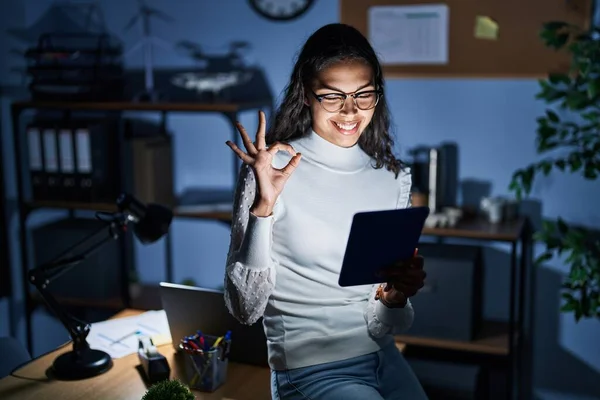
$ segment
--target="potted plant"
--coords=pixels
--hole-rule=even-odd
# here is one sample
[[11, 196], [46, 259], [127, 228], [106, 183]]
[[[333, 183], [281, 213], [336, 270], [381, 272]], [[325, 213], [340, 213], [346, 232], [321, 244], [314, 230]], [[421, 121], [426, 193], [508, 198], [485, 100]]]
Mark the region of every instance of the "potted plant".
[[196, 283], [196, 281], [192, 278], [188, 278], [190, 277], [183, 279], [181, 282], [182, 285], [191, 286], [197, 286]]
[[[600, 43], [595, 35], [600, 34], [600, 28], [594, 27], [587, 31], [565, 22], [558, 21], [545, 23], [539, 34], [545, 45], [557, 51], [569, 51], [571, 58], [570, 70], [566, 73], [552, 74], [540, 82], [540, 90], [536, 97], [555, 109], [546, 109], [546, 114], [537, 119], [536, 143], [537, 151], [544, 158], [514, 172], [509, 188], [519, 198], [530, 193], [535, 177], [540, 174], [547, 175], [555, 171], [582, 175], [587, 180], [597, 180], [600, 173]], [[573, 312], [576, 322], [583, 318], [600, 318], [600, 240], [591, 230], [571, 225], [559, 217], [554, 221], [544, 221], [540, 230], [534, 234], [534, 239], [545, 245], [545, 251], [534, 260], [536, 266], [556, 256], [563, 257], [571, 270], [563, 284], [561, 312]], [[574, 204], [574, 199], [568, 199], [569, 203]]]
[[178, 380], [174, 379], [175, 380], [164, 380], [152, 385], [144, 395], [141, 400], [195, 400], [195, 396], [185, 384]]

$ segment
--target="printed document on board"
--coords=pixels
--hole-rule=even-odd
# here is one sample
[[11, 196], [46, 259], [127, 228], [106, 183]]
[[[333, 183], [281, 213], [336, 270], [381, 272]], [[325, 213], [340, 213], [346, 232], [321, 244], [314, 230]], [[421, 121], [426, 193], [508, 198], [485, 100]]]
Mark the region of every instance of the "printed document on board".
[[421, 5], [374, 6], [368, 9], [368, 36], [383, 65], [416, 64], [448, 64], [449, 10], [447, 4], [428, 4]]

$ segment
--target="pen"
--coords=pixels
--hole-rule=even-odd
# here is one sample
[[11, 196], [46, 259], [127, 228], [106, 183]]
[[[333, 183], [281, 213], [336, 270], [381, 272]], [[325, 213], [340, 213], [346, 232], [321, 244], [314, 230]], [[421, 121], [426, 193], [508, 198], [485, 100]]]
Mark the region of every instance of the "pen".
[[201, 331], [202, 330], [198, 330], [197, 329], [196, 334], [200, 347], [205, 350], [206, 350], [205, 346], [205, 342], [204, 337]]
[[219, 344], [222, 340], [224, 340], [226, 341], [230, 339], [231, 335], [231, 331], [227, 331], [225, 335], [223, 336], [218, 337], [213, 344], [211, 348], [217, 348]]
[[211, 348], [216, 348], [223, 339], [223, 336], [221, 336], [217, 338], [213, 344]]
[[136, 330], [136, 331], [130, 333], [116, 340], [112, 341], [112, 343], [110, 343], [111, 346], [117, 343], [119, 343], [125, 339], [129, 337], [134, 335], [138, 335], [142, 333], [141, 332], [140, 330]]
[[[190, 384], [193, 388], [195, 386], [197, 381], [204, 375], [200, 370], [197, 365], [193, 357], [190, 356], [190, 360], [192, 364], [192, 366], [195, 371], [195, 373], [190, 382]], [[203, 373], [206, 373], [206, 369], [205, 372]]]
[[188, 346], [195, 350], [200, 350], [199, 346], [192, 340], [185, 339], [181, 342], [185, 345], [183, 346]]

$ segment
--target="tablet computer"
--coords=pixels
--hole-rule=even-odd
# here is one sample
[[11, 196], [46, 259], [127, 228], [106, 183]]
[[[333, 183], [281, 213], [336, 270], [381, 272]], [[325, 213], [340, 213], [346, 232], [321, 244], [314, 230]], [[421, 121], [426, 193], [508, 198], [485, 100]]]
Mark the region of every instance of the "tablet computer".
[[425, 221], [429, 213], [429, 207], [416, 207], [412, 208], [355, 213], [353, 219], [341, 270], [338, 282], [341, 287], [381, 283], [385, 280], [377, 275], [381, 269], [387, 267], [398, 261], [409, 259], [413, 256], [418, 245]]

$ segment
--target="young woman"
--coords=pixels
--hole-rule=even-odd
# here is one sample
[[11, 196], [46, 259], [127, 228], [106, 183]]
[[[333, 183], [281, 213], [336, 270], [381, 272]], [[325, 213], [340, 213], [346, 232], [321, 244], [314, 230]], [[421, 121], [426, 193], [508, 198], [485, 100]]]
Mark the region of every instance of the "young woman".
[[331, 24], [320, 28], [308, 39], [299, 55], [283, 100], [267, 135], [265, 115], [261, 113], [255, 144], [242, 126], [238, 126], [246, 152], [229, 142], [226, 143], [244, 162], [236, 190], [230, 248], [227, 260], [225, 282], [225, 299], [230, 312], [243, 323], [252, 324], [262, 317], [268, 344], [268, 358], [272, 373], [272, 395], [274, 399], [401, 399], [418, 400], [426, 397], [418, 381], [394, 343], [392, 332], [406, 330], [413, 322], [413, 309], [409, 299], [424, 285], [423, 259], [399, 260], [383, 285], [339, 287], [338, 278], [353, 215], [357, 212], [410, 207], [411, 178], [408, 170], [392, 154], [389, 114], [383, 91], [384, 85], [381, 67], [374, 51], [364, 36], [352, 27], [342, 24]]

